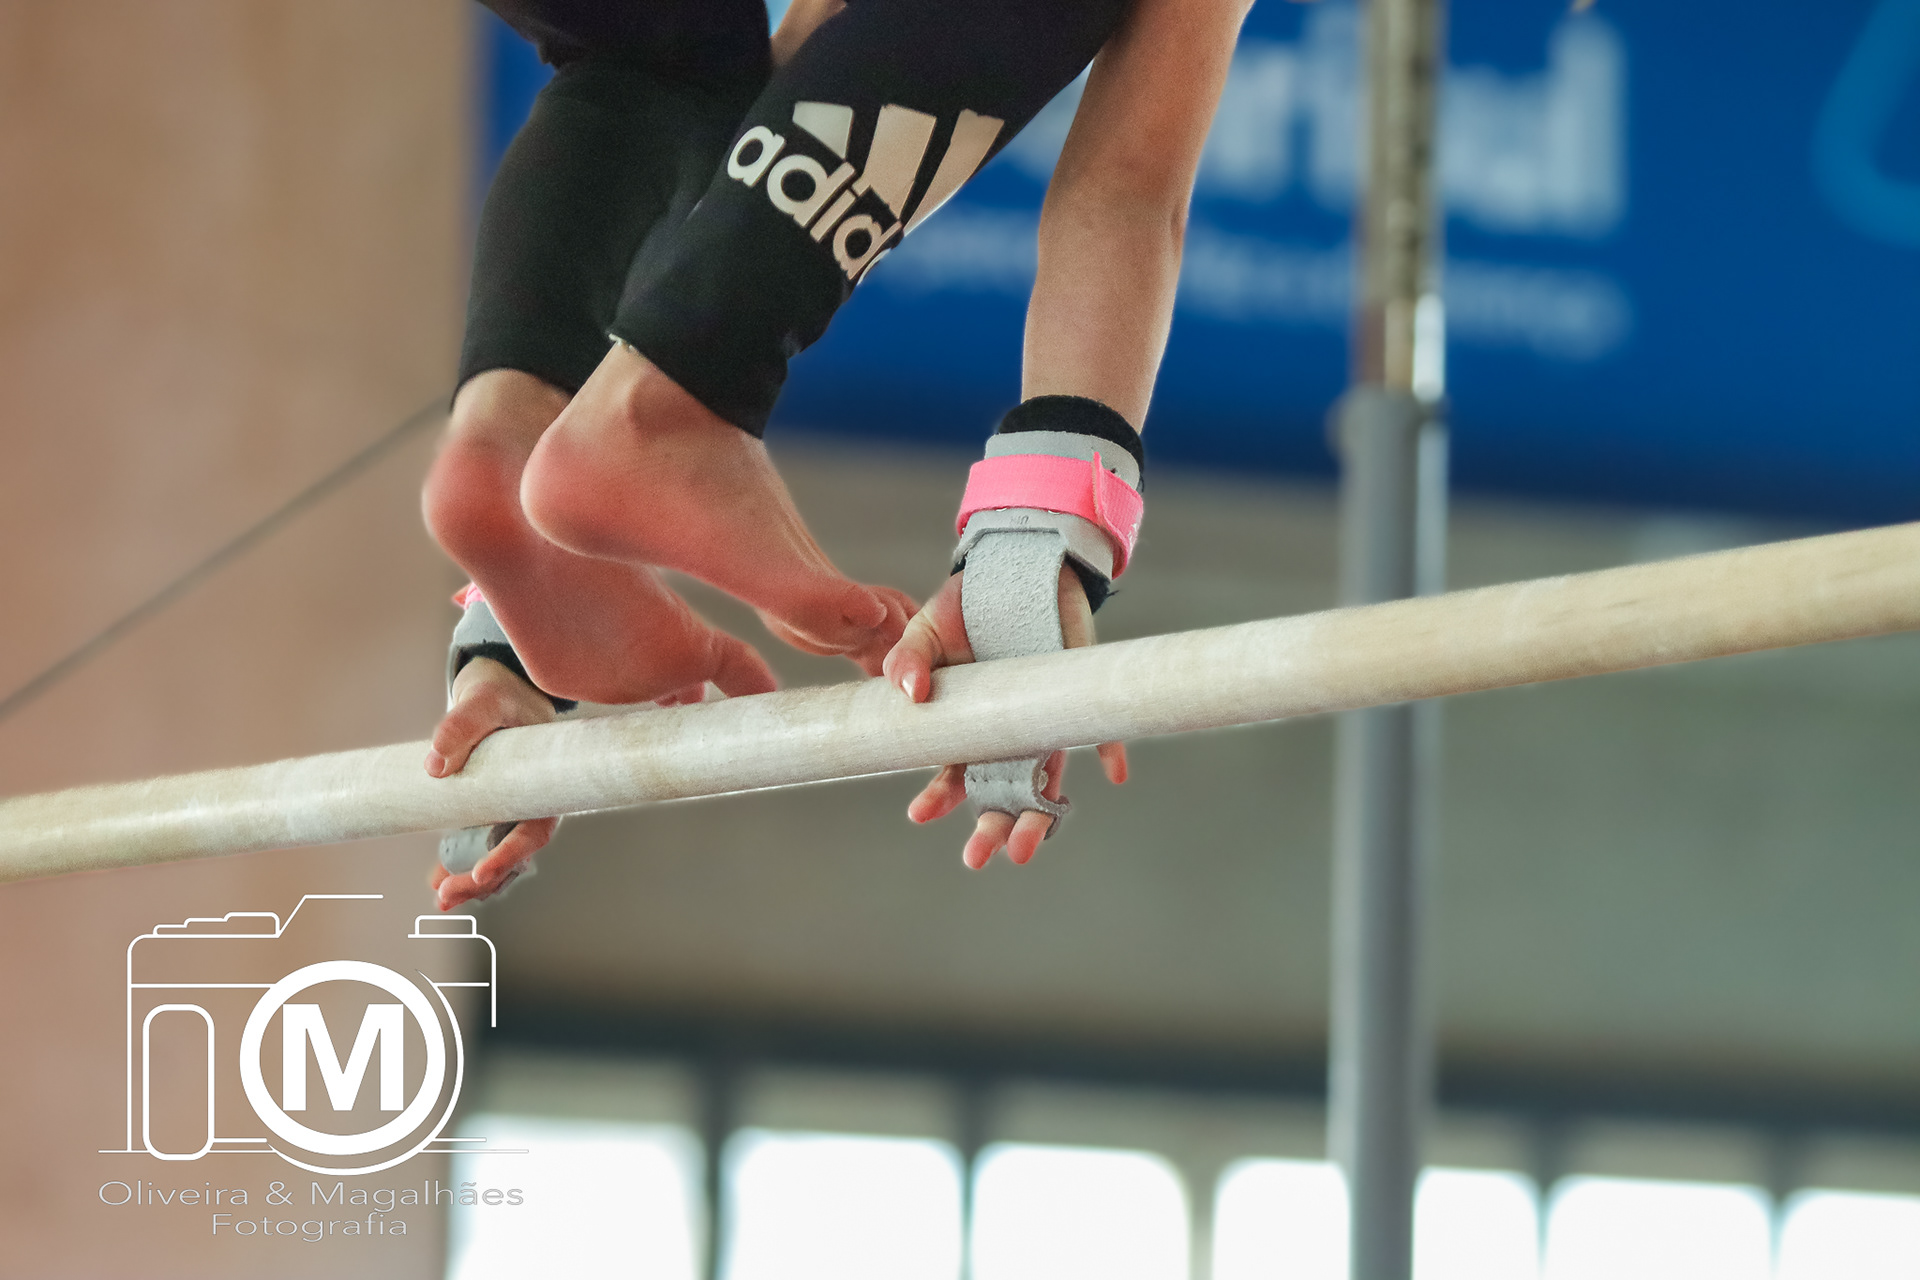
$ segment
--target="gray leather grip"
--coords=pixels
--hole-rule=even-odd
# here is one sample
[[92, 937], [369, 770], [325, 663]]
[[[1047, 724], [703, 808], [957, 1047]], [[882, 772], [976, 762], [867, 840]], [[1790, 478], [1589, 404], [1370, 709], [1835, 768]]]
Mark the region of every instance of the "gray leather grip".
[[[962, 611], [970, 645], [978, 662], [1057, 651], [1064, 647], [1058, 604], [1058, 583], [1068, 544], [1057, 528], [1034, 528], [1018, 530], [995, 529], [976, 538], [968, 550], [962, 585]], [[1040, 793], [1046, 784], [1045, 756], [968, 764], [965, 777], [967, 793], [978, 812], [1001, 812], [1017, 817], [1030, 809], [1052, 816], [1049, 839], [1071, 807], [1064, 799], [1053, 802]]]

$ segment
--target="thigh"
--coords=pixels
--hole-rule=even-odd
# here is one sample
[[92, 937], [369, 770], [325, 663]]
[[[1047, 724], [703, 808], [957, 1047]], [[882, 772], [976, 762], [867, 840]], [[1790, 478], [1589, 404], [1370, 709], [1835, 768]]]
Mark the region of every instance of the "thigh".
[[1121, 20], [1125, 0], [851, 0], [844, 11], [822, 24], [760, 94], [690, 217], [662, 224], [622, 302], [613, 329], [716, 414], [757, 435], [763, 428], [793, 356], [816, 340], [868, 270], [980, 167], [1086, 66]]
[[483, 205], [477, 233], [459, 382], [489, 369], [510, 368], [529, 373], [571, 393], [581, 385], [604, 354], [613, 316], [640, 246], [662, 221], [684, 216], [719, 163], [742, 115], [766, 81], [767, 65], [765, 10], [754, 0], [757, 28], [717, 27], [702, 43], [700, 30], [597, 30], [576, 24], [559, 35], [556, 20], [572, 9], [673, 11], [677, 6], [567, 5], [549, 1], [512, 6], [519, 26], [543, 34], [542, 51], [557, 50], [558, 70], [507, 151]]

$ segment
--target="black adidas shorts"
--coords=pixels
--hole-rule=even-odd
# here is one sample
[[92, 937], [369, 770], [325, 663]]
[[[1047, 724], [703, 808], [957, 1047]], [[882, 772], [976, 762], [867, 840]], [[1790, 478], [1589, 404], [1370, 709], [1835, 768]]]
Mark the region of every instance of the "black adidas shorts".
[[986, 161], [1083, 69], [1119, 22], [1126, 0], [853, 0], [771, 78], [762, 0], [488, 0], [558, 68], [507, 154], [483, 207], [460, 380], [490, 368], [520, 368], [572, 392], [582, 384], [614, 335], [631, 343], [716, 413], [755, 434], [762, 432], [792, 357], [816, 340], [872, 265]]

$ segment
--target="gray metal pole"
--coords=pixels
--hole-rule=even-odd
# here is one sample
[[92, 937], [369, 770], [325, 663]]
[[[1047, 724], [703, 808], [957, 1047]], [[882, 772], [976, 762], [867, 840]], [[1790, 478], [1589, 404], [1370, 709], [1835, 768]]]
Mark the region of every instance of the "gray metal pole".
[[[1343, 604], [1372, 603], [1439, 589], [1444, 563], [1446, 447], [1441, 418], [1444, 326], [1437, 284], [1439, 259], [1434, 157], [1436, 80], [1443, 60], [1441, 0], [1367, 0], [1367, 182], [1356, 221], [1359, 282], [1354, 334], [1353, 385], [1335, 412], [1342, 463], [1340, 587]], [[1329, 1126], [1329, 1149], [1345, 1173], [1350, 1205], [1350, 1274], [1354, 1280], [1411, 1280], [1414, 1197], [1421, 1160], [1421, 1136], [1432, 1093], [1433, 1056], [1422, 963], [1426, 908], [1425, 870], [1434, 838], [1438, 724], [1429, 709], [1401, 706], [1344, 714], [1337, 727]]]
[[726, 1147], [738, 1125], [739, 1064], [736, 1055], [724, 1044], [701, 1060], [699, 1080], [699, 1125], [703, 1151], [702, 1188], [705, 1210], [702, 1269], [703, 1280], [721, 1280], [731, 1225], [731, 1205], [725, 1167]]

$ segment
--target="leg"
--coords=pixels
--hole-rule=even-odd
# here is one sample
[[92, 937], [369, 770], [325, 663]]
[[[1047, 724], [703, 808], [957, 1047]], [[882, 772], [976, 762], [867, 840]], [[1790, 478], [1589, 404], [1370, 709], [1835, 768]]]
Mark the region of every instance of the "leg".
[[[688, 175], [708, 173], [765, 75], [765, 13], [755, 9], [750, 23], [715, 10], [711, 21], [742, 27], [733, 43], [643, 23], [647, 13], [608, 10], [611, 28], [565, 26], [566, 7], [520, 2], [510, 14], [566, 56], [501, 164], [480, 219], [454, 423], [423, 495], [428, 524], [449, 554], [479, 582], [533, 678], [551, 693], [613, 703], [656, 699], [713, 676], [735, 693], [771, 687], [771, 678], [749, 648], [712, 633], [649, 570], [578, 558], [540, 539], [518, 510], [521, 473], [535, 445], [603, 354], [610, 321], [639, 246], [661, 223], [681, 217], [698, 190]], [[689, 61], [695, 48], [723, 53], [708, 64]], [[677, 68], [672, 75], [651, 70], [653, 61]], [[748, 55], [757, 29], [759, 60]]]
[[521, 494], [533, 525], [560, 544], [587, 554], [680, 568], [748, 601], [804, 645], [866, 655], [876, 626], [898, 634], [892, 596], [852, 591], [812, 541], [757, 439], [792, 354], [821, 336], [833, 313], [884, 249], [947, 196], [1085, 66], [1120, 18], [1120, 0], [990, 0], [975, 6], [940, 0], [858, 0], [818, 29], [755, 102], [743, 134], [692, 213], [647, 244], [612, 327], [637, 350], [611, 350], [535, 451]]

